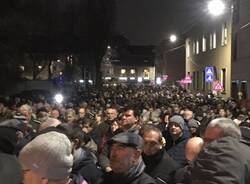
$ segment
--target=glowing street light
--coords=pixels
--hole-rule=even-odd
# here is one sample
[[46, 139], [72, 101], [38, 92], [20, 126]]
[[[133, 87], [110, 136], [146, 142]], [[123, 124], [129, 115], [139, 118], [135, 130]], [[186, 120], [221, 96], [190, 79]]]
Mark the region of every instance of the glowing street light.
[[208, 2], [208, 9], [209, 13], [215, 16], [219, 16], [219, 15], [223, 14], [223, 13], [225, 9], [225, 5], [222, 0], [212, 0]]
[[177, 38], [177, 36], [173, 34], [172, 35], [171, 34], [169, 38], [172, 43], [176, 42]]
[[56, 102], [60, 104], [61, 102], [62, 104], [63, 98], [62, 94], [56, 94], [54, 98]]
[[157, 77], [156, 79], [156, 83], [157, 85], [161, 85], [162, 83], [162, 81], [160, 77]]

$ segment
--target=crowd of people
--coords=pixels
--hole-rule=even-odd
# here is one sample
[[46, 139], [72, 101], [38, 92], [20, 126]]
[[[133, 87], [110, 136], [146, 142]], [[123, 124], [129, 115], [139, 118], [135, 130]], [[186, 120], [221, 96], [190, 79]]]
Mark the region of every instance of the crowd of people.
[[232, 98], [225, 99], [212, 94], [192, 93], [185, 88], [174, 86], [131, 86], [120, 85], [90, 90], [87, 96], [75, 96], [60, 104], [40, 96], [34, 99], [26, 98], [0, 98], [0, 183], [11, 184], [132, 184], [213, 184], [250, 184], [250, 110], [242, 107]]

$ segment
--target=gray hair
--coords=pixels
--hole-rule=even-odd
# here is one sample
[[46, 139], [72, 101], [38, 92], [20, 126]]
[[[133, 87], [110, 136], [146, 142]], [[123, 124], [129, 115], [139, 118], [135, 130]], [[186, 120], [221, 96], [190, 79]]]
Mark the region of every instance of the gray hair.
[[239, 140], [241, 136], [241, 132], [239, 126], [232, 120], [228, 118], [216, 118], [209, 123], [207, 128], [213, 128], [215, 127], [220, 129], [221, 131], [221, 137], [225, 137], [229, 136], [235, 138]]

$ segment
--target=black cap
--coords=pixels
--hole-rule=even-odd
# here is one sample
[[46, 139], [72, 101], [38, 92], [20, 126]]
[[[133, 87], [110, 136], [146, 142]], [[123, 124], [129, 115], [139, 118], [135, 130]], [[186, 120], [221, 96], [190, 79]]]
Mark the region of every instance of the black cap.
[[140, 149], [142, 149], [143, 145], [143, 141], [142, 137], [135, 133], [129, 132], [122, 132], [124, 133], [120, 133], [112, 137], [110, 141], [109, 140], [109, 144], [119, 143], [120, 144], [130, 147], [134, 147]]

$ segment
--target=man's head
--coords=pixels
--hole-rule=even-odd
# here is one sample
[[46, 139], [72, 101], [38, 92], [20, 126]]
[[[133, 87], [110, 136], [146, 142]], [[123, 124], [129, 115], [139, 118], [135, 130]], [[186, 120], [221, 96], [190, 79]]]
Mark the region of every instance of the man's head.
[[121, 123], [122, 128], [127, 130], [128, 129], [132, 127], [134, 125], [138, 123], [139, 116], [136, 111], [132, 109], [127, 109], [129, 110], [126, 110], [123, 114], [122, 118]]
[[70, 175], [72, 169], [73, 161], [73, 156], [71, 153], [71, 149], [72, 149], [70, 141], [65, 135], [54, 131], [49, 132], [40, 135], [35, 138], [24, 147], [21, 151], [19, 155], [19, 160], [24, 170], [31, 170], [38, 175], [43, 178], [50, 180], [62, 180], [67, 179]]
[[143, 138], [144, 142], [143, 153], [148, 156], [156, 154], [159, 151], [165, 146], [165, 141], [160, 130], [154, 126], [152, 125], [146, 125], [146, 126], [142, 128], [141, 134]]
[[186, 121], [188, 121], [193, 118], [193, 112], [190, 110], [188, 109], [187, 108], [184, 112], [183, 116]]
[[116, 135], [112, 138], [110, 142], [111, 146], [110, 159], [110, 166], [112, 169], [114, 173], [124, 173], [128, 172], [130, 168], [138, 164], [139, 163], [142, 150], [143, 146], [143, 139], [137, 134], [129, 132], [123, 132], [125, 133], [120, 133]]
[[227, 115], [225, 110], [226, 109], [220, 108], [218, 113], [219, 115], [219, 117], [226, 117]]
[[205, 135], [204, 138], [205, 142], [210, 142], [214, 140], [218, 139], [222, 137], [226, 137], [228, 136], [233, 137], [239, 140], [241, 136], [240, 128], [236, 125], [236, 123], [230, 119], [226, 118], [218, 118], [213, 120], [208, 124], [208, 125], [205, 131]]
[[194, 137], [190, 139], [189, 139], [186, 144], [185, 147], [185, 157], [187, 161], [191, 161], [194, 160], [199, 153], [203, 148], [204, 142], [202, 138], [198, 137]]
[[174, 139], [177, 139], [182, 136], [185, 125], [184, 119], [180, 116], [179, 115], [175, 115], [170, 118], [169, 127], [169, 131], [171, 135]]
[[50, 114], [51, 118], [59, 119], [58, 118], [60, 117], [60, 113], [58, 109], [55, 108], [51, 110]]
[[65, 115], [65, 119], [67, 123], [74, 123], [76, 119], [76, 114], [74, 109], [70, 108], [71, 109], [67, 109]]
[[118, 114], [116, 109], [114, 108], [107, 108], [106, 111], [106, 115], [108, 120], [112, 121], [113, 119], [114, 121], [115, 117], [116, 119]]
[[84, 118], [84, 117], [86, 113], [86, 112], [85, 108], [81, 107], [82, 108], [79, 108], [78, 112], [79, 118]]
[[25, 116], [28, 121], [31, 120], [32, 113], [32, 109], [31, 106], [27, 105], [29, 104], [26, 104], [22, 105], [19, 109], [19, 111], [21, 115]]

